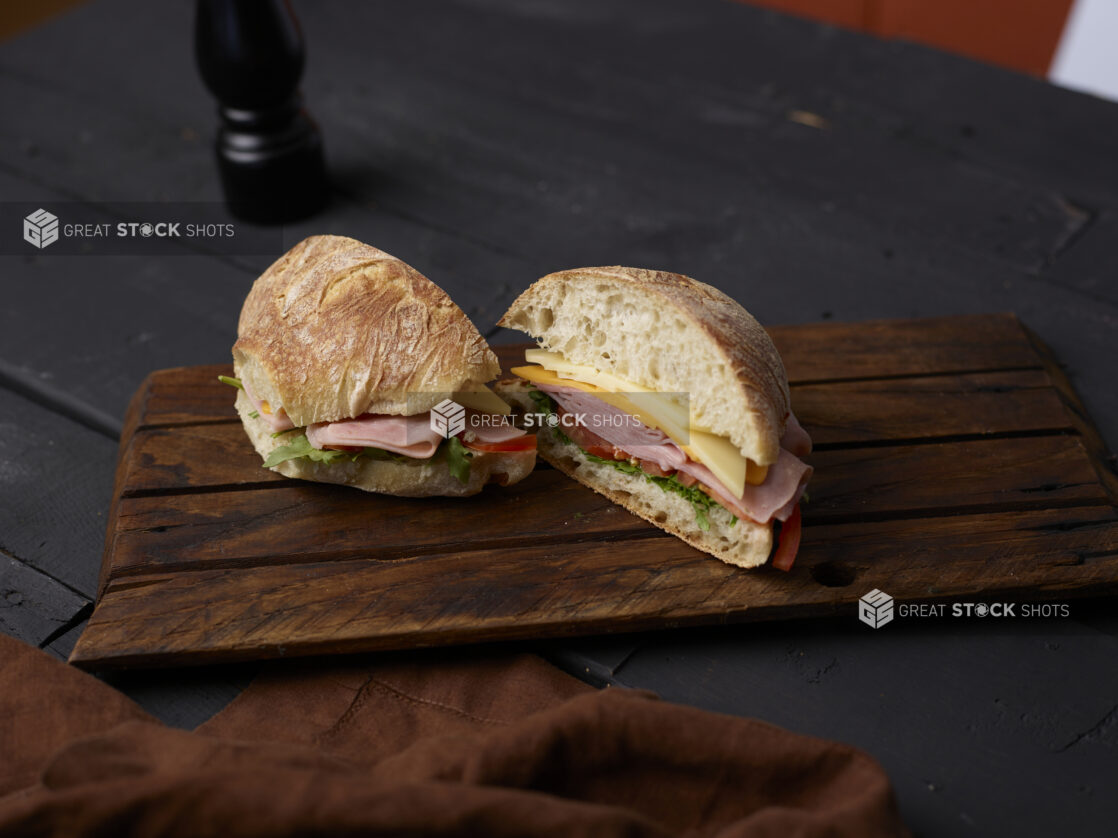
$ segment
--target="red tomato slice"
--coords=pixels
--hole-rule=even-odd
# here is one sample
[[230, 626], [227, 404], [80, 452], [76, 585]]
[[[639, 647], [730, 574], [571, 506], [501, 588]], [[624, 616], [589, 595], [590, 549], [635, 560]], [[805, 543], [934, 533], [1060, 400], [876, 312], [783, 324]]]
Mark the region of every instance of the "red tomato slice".
[[537, 446], [536, 436], [532, 434], [526, 434], [522, 436], [500, 442], [487, 443], [475, 440], [471, 442], [459, 437], [460, 441], [467, 447], [479, 451], [493, 453], [503, 453], [536, 450]]
[[797, 554], [801, 539], [801, 513], [800, 504], [796, 503], [793, 512], [786, 521], [782, 524], [777, 548], [772, 559], [772, 564], [774, 568], [788, 572], [792, 567]]
[[587, 446], [582, 446], [587, 453], [600, 458], [611, 460], [618, 459], [615, 455], [616, 450], [614, 446], [610, 445], [599, 445], [591, 444]]

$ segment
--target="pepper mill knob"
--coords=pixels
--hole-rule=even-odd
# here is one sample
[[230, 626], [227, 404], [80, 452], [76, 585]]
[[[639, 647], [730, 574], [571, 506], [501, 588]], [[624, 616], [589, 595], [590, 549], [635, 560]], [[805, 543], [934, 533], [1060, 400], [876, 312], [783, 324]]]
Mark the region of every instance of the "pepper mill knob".
[[218, 101], [221, 122], [216, 141], [218, 167], [226, 201], [233, 214], [245, 220], [264, 223], [280, 223], [305, 217], [323, 208], [329, 194], [321, 137], [317, 127], [303, 108], [298, 86], [305, 60], [301, 30], [288, 2], [281, 0], [198, 0], [195, 27], [195, 56], [202, 78]]

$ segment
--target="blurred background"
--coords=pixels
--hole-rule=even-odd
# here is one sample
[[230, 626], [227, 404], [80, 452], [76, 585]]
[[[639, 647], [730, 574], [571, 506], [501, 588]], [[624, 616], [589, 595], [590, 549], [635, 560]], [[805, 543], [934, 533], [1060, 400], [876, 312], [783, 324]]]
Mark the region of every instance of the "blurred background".
[[[1118, 31], [1118, 2], [1114, 0], [737, 0], [891, 39], [909, 40], [1053, 81], [1058, 84], [1118, 101], [1118, 49], [1113, 48]], [[4, 40], [85, 0], [40, 0], [36, 3], [5, 3], [0, 11], [0, 38]]]

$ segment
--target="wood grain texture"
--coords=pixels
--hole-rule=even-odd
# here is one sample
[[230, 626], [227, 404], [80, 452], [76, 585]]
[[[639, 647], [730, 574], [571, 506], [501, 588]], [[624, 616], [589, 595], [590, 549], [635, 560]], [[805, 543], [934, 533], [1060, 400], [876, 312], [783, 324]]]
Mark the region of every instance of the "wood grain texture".
[[[792, 573], [738, 570], [705, 556], [548, 468], [509, 489], [493, 487], [468, 500], [403, 499], [284, 479], [260, 468], [231, 409], [232, 391], [215, 379], [224, 366], [166, 370], [152, 374], [133, 400], [126, 422], [98, 605], [70, 660], [86, 667], [180, 664], [636, 631], [668, 627], [839, 613], [874, 586], [910, 602], [971, 594], [1040, 598], [1110, 592], [1118, 587], [1118, 515], [1104, 484], [1089, 422], [1068, 410], [1069, 399], [1030, 336], [1011, 315], [773, 328], [793, 380], [793, 405], [810, 432], [824, 442], [809, 459], [815, 468], [800, 555]], [[504, 367], [522, 358], [523, 345], [499, 348]]]

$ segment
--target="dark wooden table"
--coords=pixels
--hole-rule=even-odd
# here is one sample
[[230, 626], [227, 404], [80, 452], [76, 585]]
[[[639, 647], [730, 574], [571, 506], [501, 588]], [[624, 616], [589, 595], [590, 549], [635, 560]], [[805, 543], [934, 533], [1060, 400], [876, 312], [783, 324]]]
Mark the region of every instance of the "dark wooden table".
[[[589, 264], [637, 264], [685, 272], [726, 289], [768, 324], [1014, 310], [1056, 350], [1112, 450], [1118, 447], [1118, 153], [1118, 106], [924, 48], [889, 43], [717, 0], [607, 0], [603, 3], [462, 1], [448, 4], [297, 2], [310, 53], [303, 89], [324, 134], [336, 183], [329, 211], [283, 231], [286, 246], [319, 231], [352, 235], [402, 257], [445, 287], [485, 331], [526, 283], [554, 269]], [[585, 679], [655, 689], [665, 698], [852, 742], [876, 756], [893, 776], [907, 821], [924, 835], [1111, 835], [1118, 813], [1118, 621], [1109, 602], [1075, 603], [1074, 619], [1012, 625], [931, 621], [872, 632], [852, 617], [533, 646]], [[92, 606], [121, 416], [131, 393], [151, 368], [227, 361], [241, 300], [268, 258], [260, 256], [60, 256], [45, 252], [3, 256], [0, 350], [0, 629], [65, 658]], [[191, 62], [191, 4], [98, 0], [0, 47], [0, 201], [89, 201], [109, 219], [128, 201], [209, 201], [219, 198], [210, 144], [216, 116]], [[247, 667], [114, 675], [111, 681], [170, 724], [192, 728], [243, 689], [256, 669]]]

